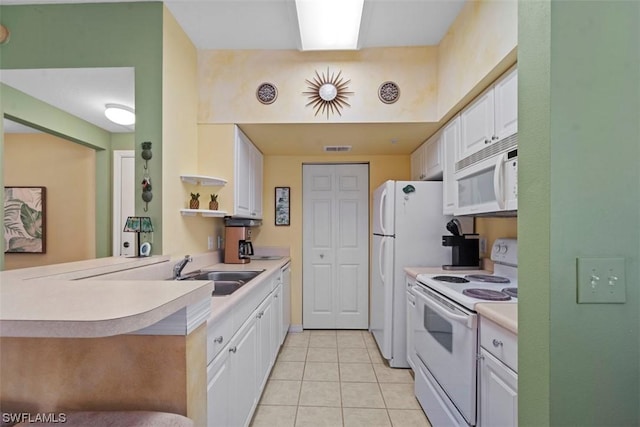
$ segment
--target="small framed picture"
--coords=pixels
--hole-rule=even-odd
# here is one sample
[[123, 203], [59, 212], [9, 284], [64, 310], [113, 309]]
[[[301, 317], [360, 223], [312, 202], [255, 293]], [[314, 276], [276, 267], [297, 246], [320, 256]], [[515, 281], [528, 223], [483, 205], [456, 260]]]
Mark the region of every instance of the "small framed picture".
[[4, 225], [5, 253], [33, 253], [42, 254], [46, 253], [46, 187], [4, 187]]
[[275, 226], [290, 226], [290, 187], [275, 187]]

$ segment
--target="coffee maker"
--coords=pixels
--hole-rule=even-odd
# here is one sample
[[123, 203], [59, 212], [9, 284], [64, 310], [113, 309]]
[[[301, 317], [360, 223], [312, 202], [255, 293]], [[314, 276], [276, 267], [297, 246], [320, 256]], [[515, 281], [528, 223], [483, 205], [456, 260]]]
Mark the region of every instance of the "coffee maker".
[[460, 231], [461, 230], [460, 223], [456, 218], [448, 222], [446, 227], [453, 235], [442, 236], [442, 245], [452, 247], [452, 264], [442, 266], [443, 269], [448, 270], [480, 268], [479, 249], [479, 235], [474, 233], [470, 234], [461, 234]]
[[251, 228], [247, 226], [233, 226], [227, 225], [225, 228], [224, 263], [235, 264], [242, 264], [251, 262], [250, 256], [254, 254], [251, 239]]

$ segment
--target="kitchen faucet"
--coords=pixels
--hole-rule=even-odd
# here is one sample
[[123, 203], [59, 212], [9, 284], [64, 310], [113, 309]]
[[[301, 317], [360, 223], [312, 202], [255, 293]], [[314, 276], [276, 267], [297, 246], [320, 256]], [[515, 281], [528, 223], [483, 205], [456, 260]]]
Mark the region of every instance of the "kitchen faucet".
[[174, 266], [173, 271], [173, 278], [175, 279], [179, 279], [182, 271], [188, 263], [193, 261], [193, 259], [190, 255], [186, 255], [183, 259]]

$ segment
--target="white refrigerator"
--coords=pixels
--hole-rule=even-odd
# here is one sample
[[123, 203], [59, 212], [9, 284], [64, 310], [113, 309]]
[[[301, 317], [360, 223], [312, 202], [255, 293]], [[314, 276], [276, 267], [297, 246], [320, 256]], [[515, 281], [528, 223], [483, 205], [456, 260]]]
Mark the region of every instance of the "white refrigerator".
[[[446, 229], [446, 223], [453, 217], [443, 215], [443, 183], [436, 181], [387, 181], [374, 191], [373, 217], [372, 270], [370, 329], [384, 358], [388, 360], [391, 367], [408, 368], [406, 349], [406, 288], [404, 267], [440, 267], [451, 262], [451, 248], [442, 246], [442, 236], [450, 234]], [[469, 218], [459, 218], [464, 232], [469, 233], [473, 231], [473, 220]]]

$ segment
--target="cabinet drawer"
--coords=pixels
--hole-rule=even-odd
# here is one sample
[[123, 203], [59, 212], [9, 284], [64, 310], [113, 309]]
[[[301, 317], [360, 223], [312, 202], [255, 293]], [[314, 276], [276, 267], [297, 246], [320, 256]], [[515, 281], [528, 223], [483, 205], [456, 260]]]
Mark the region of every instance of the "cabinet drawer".
[[211, 362], [219, 352], [223, 348], [229, 343], [234, 333], [233, 321], [233, 317], [230, 312], [228, 315], [220, 319], [214, 323], [209, 323], [207, 327], [207, 363]]
[[516, 372], [518, 371], [517, 366], [517, 335], [493, 322], [484, 317], [481, 317], [480, 324], [480, 342], [482, 347]]

